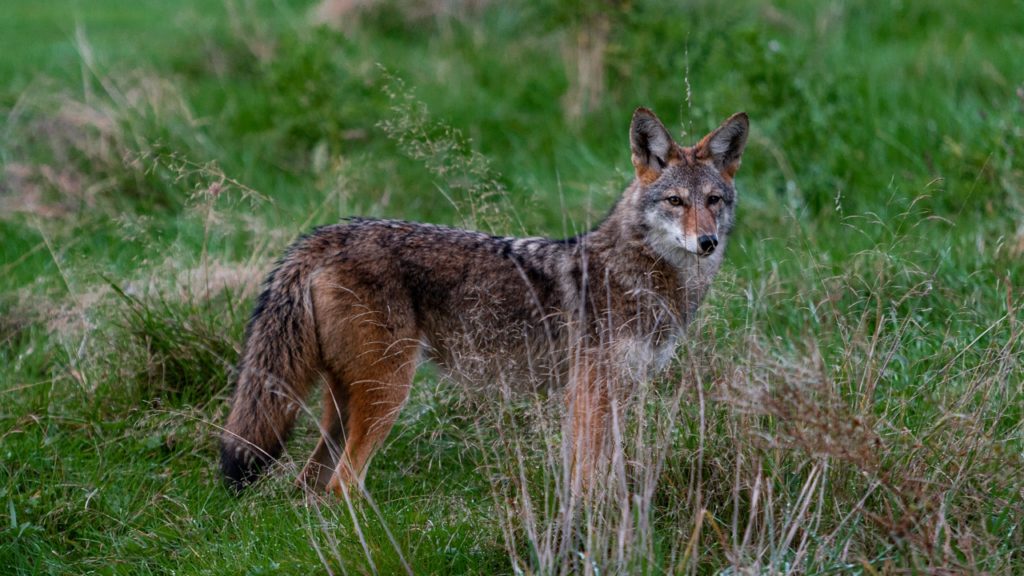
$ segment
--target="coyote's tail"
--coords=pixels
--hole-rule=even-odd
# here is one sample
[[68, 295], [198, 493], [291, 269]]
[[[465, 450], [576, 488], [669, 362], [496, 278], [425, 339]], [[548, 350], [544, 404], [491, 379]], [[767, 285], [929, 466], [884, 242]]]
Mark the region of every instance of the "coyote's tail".
[[307, 238], [296, 242], [267, 277], [246, 331], [245, 343], [237, 371], [237, 383], [230, 414], [221, 438], [221, 469], [229, 486], [239, 491], [253, 481], [265, 467], [279, 456], [299, 410], [315, 379], [320, 360], [309, 282], [310, 273], [315, 267], [316, 251]]

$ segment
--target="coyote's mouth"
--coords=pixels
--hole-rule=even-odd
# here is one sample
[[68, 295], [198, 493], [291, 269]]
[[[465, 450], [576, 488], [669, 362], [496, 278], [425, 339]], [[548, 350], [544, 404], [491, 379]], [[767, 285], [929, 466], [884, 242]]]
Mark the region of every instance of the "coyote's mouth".
[[676, 239], [680, 246], [687, 252], [703, 259], [708, 257], [714, 254], [718, 245], [718, 241], [717, 236], [713, 237], [703, 236], [699, 238], [691, 235], [683, 237], [676, 236]]
[[676, 240], [680, 248], [687, 253], [700, 258], [706, 257], [710, 253], [705, 253], [701, 250], [699, 245], [695, 236], [688, 236], [676, 236]]

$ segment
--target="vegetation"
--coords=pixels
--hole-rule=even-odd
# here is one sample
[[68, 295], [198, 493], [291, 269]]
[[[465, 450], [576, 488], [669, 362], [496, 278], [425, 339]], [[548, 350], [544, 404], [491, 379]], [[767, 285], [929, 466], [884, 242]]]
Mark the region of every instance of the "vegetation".
[[[1019, 0], [991, 3], [870, 1], [609, 2], [601, 9], [561, 0], [362, 2], [331, 27], [314, 24], [306, 0], [149, 3], [7, 0], [0, 13], [0, 309], [0, 563], [7, 573], [520, 573], [694, 573], [698, 574], [1024, 572], [1024, 366], [1024, 4]], [[367, 481], [367, 498], [308, 500], [290, 483], [316, 439], [315, 418], [305, 418], [279, 467], [239, 499], [227, 492], [218, 475], [216, 445], [246, 318], [261, 277], [292, 238], [311, 227], [352, 215], [384, 216], [476, 227], [500, 233], [562, 235], [585, 229], [601, 218], [631, 177], [627, 133], [631, 111], [640, 104], [655, 109], [682, 141], [692, 141], [739, 109], [750, 113], [754, 131], [738, 178], [740, 222], [721, 274], [670, 374], [638, 391], [622, 427], [621, 473], [593, 509], [572, 510], [562, 497], [556, 396], [499, 398], [463, 392], [427, 368]]]

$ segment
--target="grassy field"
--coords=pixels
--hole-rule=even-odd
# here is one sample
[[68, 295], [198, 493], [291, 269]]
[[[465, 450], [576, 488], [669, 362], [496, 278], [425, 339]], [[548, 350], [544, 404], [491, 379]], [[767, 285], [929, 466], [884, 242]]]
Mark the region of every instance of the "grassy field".
[[[339, 29], [311, 24], [309, 1], [206, 2], [6, 0], [0, 12], [0, 411], [0, 572], [15, 574], [507, 573], [528, 574], [1023, 573], [1024, 561], [1024, 55], [1024, 2], [783, 1], [583, 3], [560, 0], [374, 2], [347, 15]], [[218, 475], [216, 445], [245, 322], [261, 277], [296, 234], [349, 215], [392, 217], [474, 227], [507, 234], [568, 235], [598, 222], [631, 178], [627, 129], [633, 108], [653, 107], [681, 141], [692, 142], [736, 110], [749, 112], [753, 132], [738, 179], [740, 219], [722, 272], [670, 374], [639, 391], [626, 420], [622, 482], [575, 518], [561, 497], [557, 396], [499, 400], [466, 393], [425, 367], [389, 441], [373, 462], [363, 499], [307, 501], [291, 482], [317, 437], [314, 417], [304, 418], [279, 467], [240, 498], [229, 494]]]

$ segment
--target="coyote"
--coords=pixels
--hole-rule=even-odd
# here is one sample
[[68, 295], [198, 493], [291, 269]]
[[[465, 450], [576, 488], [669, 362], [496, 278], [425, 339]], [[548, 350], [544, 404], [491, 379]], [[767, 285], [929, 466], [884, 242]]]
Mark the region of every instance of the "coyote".
[[665, 367], [721, 264], [726, 239], [734, 224], [736, 193], [733, 182], [747, 138], [749, 123], [746, 113], [735, 114], [692, 147], [679, 146], [653, 112], [640, 107], [631, 118], [630, 141], [635, 178], [604, 220], [589, 232], [565, 239], [501, 237], [429, 224], [356, 218], [316, 229], [294, 242], [266, 279], [246, 331], [231, 412], [221, 438], [221, 467], [229, 485], [240, 490], [279, 454], [301, 406], [317, 380], [325, 381], [320, 441], [298, 479], [300, 484], [342, 495], [361, 485], [369, 460], [384, 441], [407, 398], [420, 357], [432, 359], [457, 380], [483, 388], [501, 384], [528, 390], [564, 384], [567, 434], [571, 439], [573, 486], [587, 488], [606, 444], [606, 429], [614, 399], [629, 395], [630, 385]]

